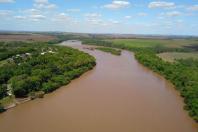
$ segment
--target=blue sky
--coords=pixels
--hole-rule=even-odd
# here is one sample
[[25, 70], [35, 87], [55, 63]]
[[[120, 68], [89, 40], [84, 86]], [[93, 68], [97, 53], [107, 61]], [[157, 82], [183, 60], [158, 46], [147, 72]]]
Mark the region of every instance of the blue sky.
[[138, 34], [157, 34], [180, 35], [198, 35], [198, 0], [163, 0], [161, 1], [153, 0], [88, 0], [30, 0], [0, 0], [0, 30], [35, 31], [57, 31], [74, 32], [97, 33], [115, 33]]

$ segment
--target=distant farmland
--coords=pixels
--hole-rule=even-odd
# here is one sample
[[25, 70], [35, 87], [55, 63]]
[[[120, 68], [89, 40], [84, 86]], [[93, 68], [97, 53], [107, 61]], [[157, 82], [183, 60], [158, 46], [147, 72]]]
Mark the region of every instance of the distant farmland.
[[174, 62], [175, 60], [182, 59], [188, 59], [189, 58], [198, 59], [198, 52], [190, 53], [185, 53], [171, 52], [166, 52], [168, 53], [164, 53], [158, 54], [159, 57], [166, 61], [170, 62]]
[[54, 40], [56, 37], [50, 35], [34, 34], [0, 34], [0, 41], [37, 41], [46, 42], [52, 40]]
[[159, 45], [164, 46], [170, 48], [180, 48], [184, 46], [197, 45], [198, 45], [198, 40], [194, 39], [112, 39], [107, 41], [111, 41], [115, 43], [113, 44], [119, 45], [121, 44], [126, 46], [129, 47], [142, 47], [142, 48], [158, 46]]

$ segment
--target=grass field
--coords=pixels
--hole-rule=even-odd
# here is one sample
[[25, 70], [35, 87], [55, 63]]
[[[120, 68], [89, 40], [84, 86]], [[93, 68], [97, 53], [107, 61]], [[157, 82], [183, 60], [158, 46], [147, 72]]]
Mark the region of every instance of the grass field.
[[112, 39], [107, 41], [115, 42], [114, 43], [114, 44], [119, 45], [121, 44], [126, 46], [133, 47], [141, 48], [142, 46], [142, 48], [149, 47], [153, 47], [159, 45], [160, 45], [170, 48], [180, 48], [184, 46], [194, 45], [197, 44], [198, 46], [198, 40], [192, 39]]
[[165, 52], [167, 53], [162, 53], [157, 55], [162, 58], [164, 60], [169, 62], [173, 62], [177, 59], [188, 59], [189, 58], [198, 59], [198, 52], [189, 53], [185, 53], [171, 52]]

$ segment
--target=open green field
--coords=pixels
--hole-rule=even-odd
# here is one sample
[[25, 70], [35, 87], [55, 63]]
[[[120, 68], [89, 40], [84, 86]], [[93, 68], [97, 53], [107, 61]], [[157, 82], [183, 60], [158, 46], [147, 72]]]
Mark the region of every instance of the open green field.
[[184, 46], [194, 45], [197, 44], [198, 46], [198, 40], [194, 39], [110, 39], [112, 40], [107, 40], [112, 42], [116, 45], [120, 45], [120, 44], [131, 47], [143, 48], [148, 47], [152, 47], [160, 45], [170, 48], [182, 48]]
[[175, 60], [182, 59], [188, 59], [189, 58], [198, 59], [198, 52], [186, 53], [184, 53], [180, 52], [182, 53], [176, 52], [166, 52], [164, 53], [158, 54], [159, 57], [166, 61], [170, 62], [174, 62]]

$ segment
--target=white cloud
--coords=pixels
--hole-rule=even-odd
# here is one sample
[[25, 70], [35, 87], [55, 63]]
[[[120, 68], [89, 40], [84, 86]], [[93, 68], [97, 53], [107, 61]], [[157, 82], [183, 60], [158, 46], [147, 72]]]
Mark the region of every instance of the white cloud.
[[102, 15], [98, 13], [89, 13], [85, 14], [86, 17], [90, 17], [92, 18], [95, 17], [93, 18], [99, 17], [103, 16]]
[[70, 16], [64, 13], [60, 13], [59, 15], [58, 13], [58, 17], [62, 19], [68, 19], [69, 17]]
[[121, 24], [119, 23], [121, 22], [114, 20], [109, 21], [113, 24]]
[[184, 21], [180, 19], [175, 21], [178, 23], [183, 23]]
[[36, 8], [45, 9], [53, 9], [57, 7], [55, 4], [36, 4], [38, 3], [34, 4], [35, 9]]
[[181, 14], [181, 12], [175, 11], [171, 11], [173, 12], [168, 12], [164, 14], [169, 17], [174, 17], [182, 15]]
[[68, 14], [62, 13], [60, 13], [56, 15], [52, 20], [53, 21], [63, 22], [72, 21], [72, 19]]
[[149, 14], [142, 12], [141, 12], [136, 15], [140, 16], [147, 16]]
[[42, 15], [30, 15], [30, 18], [37, 19], [45, 19], [46, 17]]
[[51, 3], [50, 4], [48, 0], [35, 0], [34, 6], [35, 8], [44, 9], [53, 9], [57, 7], [57, 5]]
[[166, 9], [175, 8], [176, 7], [175, 3], [171, 2], [159, 1], [153, 1], [155, 2], [150, 2], [148, 6], [150, 8], [161, 8]]
[[131, 16], [125, 16], [126, 19], [131, 19], [133, 17]]
[[12, 3], [16, 1], [13, 0], [0, 0], [0, 3]]
[[95, 26], [93, 25], [102, 26], [110, 26], [115, 25], [120, 23], [120, 22], [115, 20], [109, 19], [111, 20], [105, 20], [101, 18], [103, 16], [101, 14], [97, 13], [89, 13], [85, 14], [85, 21], [88, 25], [92, 25]]
[[101, 19], [96, 19], [92, 18], [94, 19], [87, 19], [86, 21], [90, 23], [91, 24], [95, 25], [99, 25], [103, 23], [103, 20]]
[[14, 16], [15, 19], [23, 20], [26, 19], [30, 21], [33, 21], [38, 22], [38, 21], [46, 19], [46, 16], [39, 14], [31, 14], [33, 15], [25, 16]]
[[48, 0], [33, 0], [37, 3], [48, 3]]
[[123, 1], [116, 0], [112, 1], [112, 3], [104, 5], [103, 7], [109, 9], [117, 9], [126, 8], [130, 6], [130, 2], [126, 1]]
[[68, 9], [65, 11], [70, 12], [80, 12], [82, 10], [75, 8], [77, 9], [74, 8], [72, 9]]
[[161, 20], [165, 19], [163, 12], [162, 14], [160, 14], [157, 18], [157, 19], [161, 19]]
[[15, 19], [23, 20], [27, 18], [26, 16], [14, 16]]
[[22, 13], [33, 14], [41, 14], [42, 12], [40, 10], [32, 8], [33, 9], [29, 9], [22, 11]]
[[0, 10], [0, 16], [4, 16], [5, 17], [11, 15], [12, 12], [13, 14], [13, 11], [9, 10]]
[[187, 9], [193, 11], [198, 11], [198, 5], [194, 5], [192, 6], [191, 6]]
[[168, 18], [177, 17], [183, 15], [184, 15], [184, 14], [178, 11], [172, 11], [168, 12], [160, 13], [158, 17], [157, 18], [162, 20], [163, 18], [164, 20]]
[[110, 19], [111, 20], [104, 20], [100, 18], [88, 18], [90, 19], [86, 19], [86, 23], [89, 25], [105, 26], [111, 26], [116, 25], [121, 23], [119, 21]]
[[85, 15], [85, 20], [91, 24], [95, 25], [99, 25], [103, 23], [103, 20], [101, 18], [102, 15], [98, 13], [88, 13], [86, 14]]
[[33, 15], [29, 16], [30, 18], [30, 20], [35, 21], [39, 21], [45, 19], [46, 17], [42, 15]]
[[47, 19], [49, 15], [47, 11], [43, 11], [39, 9], [31, 8], [32, 9], [20, 10], [19, 9], [19, 13], [22, 13], [17, 15], [13, 17], [16, 19], [20, 19], [18, 20], [22, 19], [20, 20], [26, 19], [30, 21], [38, 21], [42, 20]]

